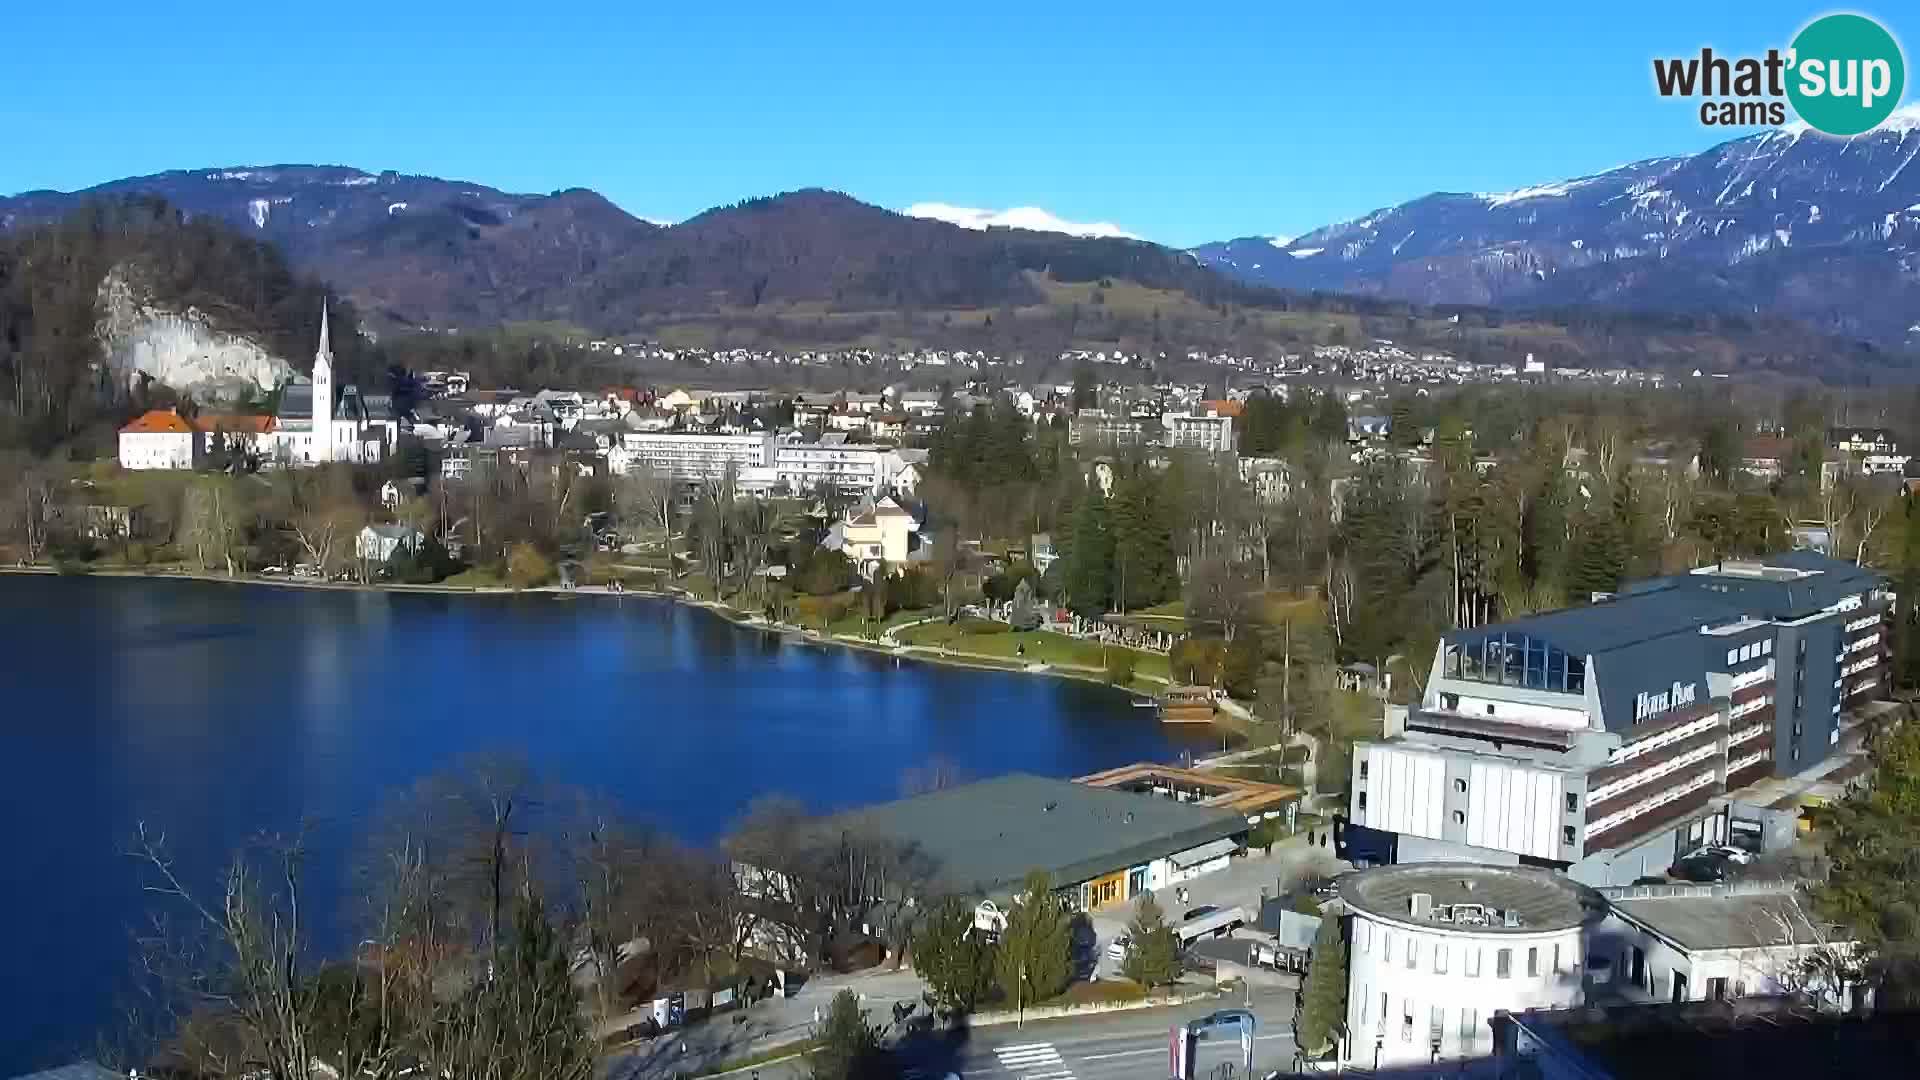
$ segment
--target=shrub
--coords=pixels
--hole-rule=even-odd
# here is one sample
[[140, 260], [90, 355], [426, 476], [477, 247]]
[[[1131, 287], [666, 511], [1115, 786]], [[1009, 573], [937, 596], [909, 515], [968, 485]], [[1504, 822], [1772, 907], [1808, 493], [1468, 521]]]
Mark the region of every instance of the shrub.
[[531, 544], [522, 542], [513, 546], [507, 555], [506, 576], [507, 582], [515, 589], [525, 589], [543, 584], [553, 577], [554, 569], [552, 563]]

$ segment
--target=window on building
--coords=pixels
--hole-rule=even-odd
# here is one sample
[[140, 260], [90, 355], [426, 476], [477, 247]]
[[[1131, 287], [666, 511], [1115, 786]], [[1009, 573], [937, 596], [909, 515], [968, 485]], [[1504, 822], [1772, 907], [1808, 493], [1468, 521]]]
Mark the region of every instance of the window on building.
[[1384, 1029], [1388, 1021], [1388, 995], [1386, 991], [1381, 991], [1378, 996], [1379, 1011], [1378, 1016], [1378, 1021], [1381, 1029]]
[[1371, 939], [1372, 923], [1357, 920], [1359, 928], [1358, 940], [1360, 953], [1364, 955], [1371, 945]]
[[1466, 820], [1466, 816], [1463, 810], [1454, 810], [1452, 813], [1453, 822], [1457, 825], [1464, 825]]
[[1468, 790], [1468, 783], [1466, 779], [1462, 778], [1455, 778], [1453, 786], [1457, 794], [1466, 794]]
[[1502, 948], [1496, 951], [1496, 968], [1495, 977], [1501, 979], [1511, 978], [1512, 949]]
[[1390, 962], [1393, 954], [1393, 933], [1389, 930], [1385, 930], [1382, 935], [1383, 938], [1382, 943], [1381, 955]]
[[1357, 794], [1357, 809], [1364, 814], [1367, 808], [1367, 793], [1363, 791]]
[[1561, 952], [1561, 945], [1556, 942], [1553, 946], [1552, 957], [1552, 971], [1556, 974], [1562, 973]]
[[1529, 947], [1527, 951], [1527, 977], [1536, 978], [1540, 975], [1539, 964], [1539, 951], [1537, 947]]
[[1433, 949], [1433, 969], [1436, 974], [1447, 974], [1449, 947], [1444, 943], [1436, 943]]
[[1460, 1013], [1459, 1036], [1463, 1048], [1471, 1047], [1476, 1041], [1478, 1036], [1477, 1019], [1477, 1010], [1472, 1008], [1463, 1008]]
[[1496, 714], [1496, 708], [1494, 704], [1488, 703], [1486, 706], [1486, 713], [1488, 716], [1492, 716]]
[[1570, 814], [1577, 813], [1579, 808], [1579, 799], [1580, 797], [1578, 793], [1568, 792], [1565, 797], [1566, 812]]
[[1414, 1014], [1415, 1008], [1411, 998], [1403, 998], [1402, 1035], [1402, 1042], [1411, 1042], [1413, 1037]]
[[1476, 946], [1466, 946], [1464, 953], [1464, 972], [1467, 977], [1476, 978], [1480, 976], [1481, 968], [1481, 950]]
[[1445, 1010], [1443, 1006], [1437, 1005], [1431, 1007], [1429, 1037], [1436, 1051], [1442, 1041], [1445, 1028]]
[[1418, 939], [1410, 936], [1406, 943], [1405, 965], [1409, 970], [1417, 968]]
[[1369, 764], [1367, 757], [1363, 756], [1360, 760], [1359, 765], [1359, 777], [1365, 780], [1368, 776]]
[[1761, 644], [1761, 649], [1762, 655], [1771, 655], [1773, 647], [1773, 643], [1772, 639], [1764, 639]]
[[1577, 841], [1577, 836], [1575, 827], [1571, 825], [1562, 826], [1562, 836], [1563, 844], [1568, 845], [1574, 845]]
[[1738, 662], [1738, 649], [1733, 649], [1728, 651], [1726, 659], [1727, 665], [1732, 666]]

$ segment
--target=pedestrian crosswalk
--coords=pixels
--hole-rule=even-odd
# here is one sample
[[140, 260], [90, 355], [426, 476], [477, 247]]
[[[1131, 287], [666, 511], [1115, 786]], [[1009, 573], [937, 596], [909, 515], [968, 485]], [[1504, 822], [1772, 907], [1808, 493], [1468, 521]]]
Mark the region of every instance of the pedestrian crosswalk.
[[993, 1051], [1003, 1067], [1025, 1080], [1072, 1080], [1073, 1074], [1051, 1043], [1043, 1042], [999, 1047]]

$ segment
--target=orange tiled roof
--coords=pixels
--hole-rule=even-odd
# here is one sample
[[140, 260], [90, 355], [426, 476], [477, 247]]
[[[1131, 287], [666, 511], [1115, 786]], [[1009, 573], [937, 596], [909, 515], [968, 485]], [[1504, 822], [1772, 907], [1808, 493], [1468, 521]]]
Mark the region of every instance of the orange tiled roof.
[[1213, 410], [1217, 415], [1225, 417], [1240, 418], [1245, 410], [1242, 402], [1230, 399], [1224, 400], [1209, 400], [1201, 402], [1201, 408]]
[[121, 429], [121, 433], [193, 433], [196, 429], [193, 424], [171, 410], [154, 409], [149, 411], [132, 421]]
[[273, 429], [274, 417], [267, 415], [241, 414], [217, 414], [211, 415], [202, 413], [196, 421], [200, 429], [206, 431], [264, 433]]

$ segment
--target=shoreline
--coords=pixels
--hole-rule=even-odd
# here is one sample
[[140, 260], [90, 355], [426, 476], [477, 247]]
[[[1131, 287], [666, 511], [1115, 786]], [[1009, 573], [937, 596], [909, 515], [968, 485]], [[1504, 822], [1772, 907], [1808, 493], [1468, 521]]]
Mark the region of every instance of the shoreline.
[[[718, 601], [702, 600], [680, 589], [630, 589], [621, 593], [608, 592], [603, 585], [573, 589], [545, 585], [520, 591], [503, 585], [498, 587], [314, 581], [253, 575], [234, 577], [213, 573], [185, 571], [157, 572], [127, 568], [90, 569], [81, 574], [64, 574], [52, 565], [0, 566], [0, 575], [180, 581], [229, 585], [344, 592], [386, 592], [404, 594], [490, 597], [524, 595], [634, 597], [660, 599], [708, 613], [736, 627], [795, 636], [805, 643], [843, 648], [903, 660], [958, 669], [1068, 679], [1115, 690], [1135, 700], [1156, 700], [1152, 694], [1134, 688], [1117, 686], [1093, 674], [1051, 665], [1028, 665], [998, 662], [999, 658], [942, 652], [929, 646], [886, 645], [880, 642], [835, 635], [800, 626], [769, 622]], [[1222, 728], [1218, 719], [1204, 724], [1175, 724], [1162, 726], [1215, 730]]]

